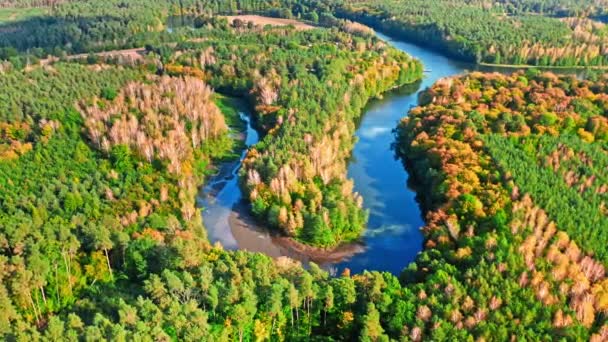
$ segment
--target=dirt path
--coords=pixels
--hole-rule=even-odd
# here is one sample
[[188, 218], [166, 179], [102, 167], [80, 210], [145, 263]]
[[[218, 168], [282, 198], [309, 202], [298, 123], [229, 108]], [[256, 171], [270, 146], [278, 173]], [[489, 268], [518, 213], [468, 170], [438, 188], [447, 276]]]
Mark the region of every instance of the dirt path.
[[[116, 50], [100, 52], [93, 54], [99, 57], [117, 57], [119, 56], [128, 57], [135, 61], [143, 59], [145, 51], [145, 48], [134, 48], [132, 49]], [[75, 60], [88, 58], [87, 57], [91, 54], [87, 53], [70, 55], [65, 58], [68, 60]], [[56, 57], [50, 57], [48, 58], [40, 60], [40, 64], [44, 66], [60, 60]]]
[[543, 66], [539, 65], [521, 64], [498, 64], [481, 62], [479, 65], [484, 66], [503, 68], [518, 69], [552, 69], [556, 70], [560, 69], [573, 70], [575, 69], [580, 70], [584, 69], [601, 70], [608, 70], [608, 66], [563, 66], [551, 65]]

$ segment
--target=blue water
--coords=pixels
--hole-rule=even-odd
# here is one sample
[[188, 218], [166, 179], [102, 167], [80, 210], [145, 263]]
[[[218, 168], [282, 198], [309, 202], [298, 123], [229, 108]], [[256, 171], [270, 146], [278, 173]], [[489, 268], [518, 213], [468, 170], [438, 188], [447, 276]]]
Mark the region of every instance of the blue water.
[[393, 130], [401, 119], [406, 116], [410, 108], [417, 105], [418, 92], [431, 85], [440, 78], [462, 73], [468, 68], [466, 64], [455, 62], [430, 50], [392, 39], [378, 32], [378, 36], [395, 47], [422, 61], [427, 72], [421, 83], [403, 88], [389, 93], [379, 100], [374, 100], [368, 104], [356, 133], [358, 139], [353, 152], [353, 157], [348, 169], [348, 177], [355, 180], [355, 190], [364, 197], [364, 206], [370, 213], [368, 226], [364, 239], [366, 251], [336, 265], [339, 273], [346, 266], [354, 272], [369, 270], [388, 271], [398, 275], [404, 267], [414, 260], [423, 246], [423, 237], [420, 230], [424, 223], [421, 211], [414, 191], [408, 187], [408, 174], [404, 168], [402, 161], [395, 158], [395, 154], [391, 147], [395, 140]]

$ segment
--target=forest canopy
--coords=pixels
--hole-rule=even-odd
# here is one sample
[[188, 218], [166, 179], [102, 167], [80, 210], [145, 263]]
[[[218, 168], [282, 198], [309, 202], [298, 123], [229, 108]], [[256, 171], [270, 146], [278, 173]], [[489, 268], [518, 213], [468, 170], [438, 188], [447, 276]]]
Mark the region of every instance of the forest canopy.
[[[0, 2], [1, 7], [36, 10], [0, 23], [0, 116], [0, 338], [7, 340], [79, 341], [84, 340], [300, 341], [487, 340], [608, 340], [607, 219], [608, 77], [585, 79], [529, 70], [510, 75], [473, 73], [440, 80], [420, 94], [419, 106], [411, 109], [395, 130], [395, 151], [418, 186], [418, 197], [425, 214], [424, 250], [398, 275], [378, 271], [332, 275], [315, 265], [243, 251], [228, 251], [209, 242], [195, 201], [199, 188], [223, 161], [239, 156], [238, 111], [227, 98], [240, 97], [250, 106], [261, 140], [247, 151], [238, 176], [253, 215], [269, 229], [313, 248], [326, 249], [361, 238], [368, 217], [347, 173], [357, 123], [367, 102], [395, 87], [418, 82], [423, 76], [423, 64], [373, 36], [366, 26], [337, 18], [351, 18], [475, 62], [575, 66], [606, 66], [605, 27], [594, 19], [603, 14], [604, 2], [559, 0], [512, 1], [274, 0], [161, 0], [55, 1], [13, 0]], [[216, 14], [255, 13], [304, 20], [319, 27], [304, 30], [228, 20]]]
[[[543, 5], [534, 6], [528, 2], [500, 2], [496, 5], [479, 1], [417, 1], [377, 0], [365, 1], [353, 0], [335, 1], [335, 16], [363, 22], [393, 35], [432, 47], [456, 58], [476, 63], [572, 67], [581, 66], [601, 67], [608, 65], [608, 43], [605, 24], [590, 18], [589, 15], [600, 13], [596, 9], [602, 7], [589, 3], [575, 6], [564, 1], [559, 4], [574, 12], [559, 18], [554, 17], [550, 11], [559, 12], [559, 6], [547, 6], [548, 14], [542, 10]], [[538, 13], [529, 13], [537, 8]]]
[[[547, 307], [552, 314], [546, 318], [536, 317], [534, 327], [545, 326], [560, 330], [579, 324], [592, 330], [606, 322], [606, 238], [604, 202], [606, 168], [600, 166], [605, 157], [606, 91], [606, 78], [593, 82], [570, 77], [559, 77], [550, 73], [521, 72], [511, 75], [473, 73], [469, 75], [441, 80], [422, 95], [421, 106], [412, 110], [398, 128], [398, 150], [419, 182], [432, 190], [422, 194], [424, 204], [429, 210], [425, 230], [428, 237], [427, 248], [436, 248], [458, 262], [488, 257], [498, 274], [510, 274], [502, 279], [506, 288], [509, 282], [530, 290], [533, 296]], [[526, 301], [524, 297], [512, 297], [499, 305], [516, 306]], [[482, 283], [493, 278], [496, 274], [482, 276]]]
[[6, 22], [0, 26], [0, 59], [16, 59], [21, 51], [29, 54], [31, 59], [43, 58], [50, 54], [57, 56], [73, 53], [91, 52], [121, 48], [133, 48], [165, 41], [176, 40], [167, 34], [179, 27], [203, 25], [213, 14], [259, 13], [276, 17], [295, 18], [326, 26], [337, 25], [336, 17], [359, 21], [405, 39], [433, 47], [451, 56], [473, 63], [570, 67], [592, 67], [599, 68], [608, 66], [608, 27], [598, 19], [606, 15], [607, 5], [604, 0], [571, 1], [567, 0], [503, 1], [496, 2], [461, 0], [454, 1], [342, 0], [234, 0], [226, 1], [208, 0], [154, 1], [134, 0], [124, 1], [111, 0], [102, 2], [88, 1], [39, 2], [45, 11], [40, 15], [26, 15], [24, 20]]

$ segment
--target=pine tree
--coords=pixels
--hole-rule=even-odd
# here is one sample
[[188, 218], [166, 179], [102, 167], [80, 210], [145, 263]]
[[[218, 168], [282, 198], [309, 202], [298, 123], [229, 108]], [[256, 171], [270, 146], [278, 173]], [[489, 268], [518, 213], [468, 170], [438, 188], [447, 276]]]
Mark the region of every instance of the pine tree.
[[369, 303], [367, 307], [367, 312], [362, 321], [363, 325], [360, 337], [360, 341], [364, 342], [368, 342], [384, 341], [384, 340], [388, 341], [388, 337], [384, 334], [384, 330], [380, 323], [380, 317], [379, 313], [375, 307], [373, 303]]

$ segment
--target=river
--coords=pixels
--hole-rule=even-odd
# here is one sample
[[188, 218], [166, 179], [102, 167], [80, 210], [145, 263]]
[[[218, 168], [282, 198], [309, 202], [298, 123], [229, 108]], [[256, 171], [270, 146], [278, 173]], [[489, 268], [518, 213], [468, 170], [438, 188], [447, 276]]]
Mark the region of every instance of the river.
[[[395, 158], [391, 145], [394, 141], [393, 131], [400, 119], [407, 115], [410, 108], [417, 105], [418, 93], [441, 78], [461, 74], [469, 70], [478, 69], [485, 71], [497, 70], [493, 68], [475, 66], [453, 60], [428, 49], [393, 39], [378, 32], [378, 37], [423, 62], [426, 72], [422, 81], [385, 94], [382, 99], [373, 100], [366, 107], [356, 132], [358, 138], [348, 169], [348, 176], [355, 181], [355, 190], [363, 195], [365, 207], [370, 211], [369, 224], [363, 239], [363, 247], [358, 245], [348, 246], [331, 258], [310, 258], [307, 254], [296, 251], [283, 239], [272, 236], [265, 230], [257, 227], [247, 212], [238, 184], [237, 175], [240, 162], [222, 165], [219, 175], [212, 178], [199, 197], [199, 204], [203, 209], [202, 215], [211, 243], [219, 242], [227, 249], [241, 249], [264, 253], [273, 257], [288, 256], [306, 263], [311, 260], [336, 274], [347, 268], [354, 272], [366, 270], [386, 271], [397, 274], [416, 258], [423, 245], [423, 237], [419, 229], [424, 223], [419, 205], [416, 200], [416, 193], [408, 185], [408, 175], [401, 161]], [[258, 134], [252, 127], [245, 109], [240, 113], [248, 125], [246, 137], [247, 147], [258, 141]]]

